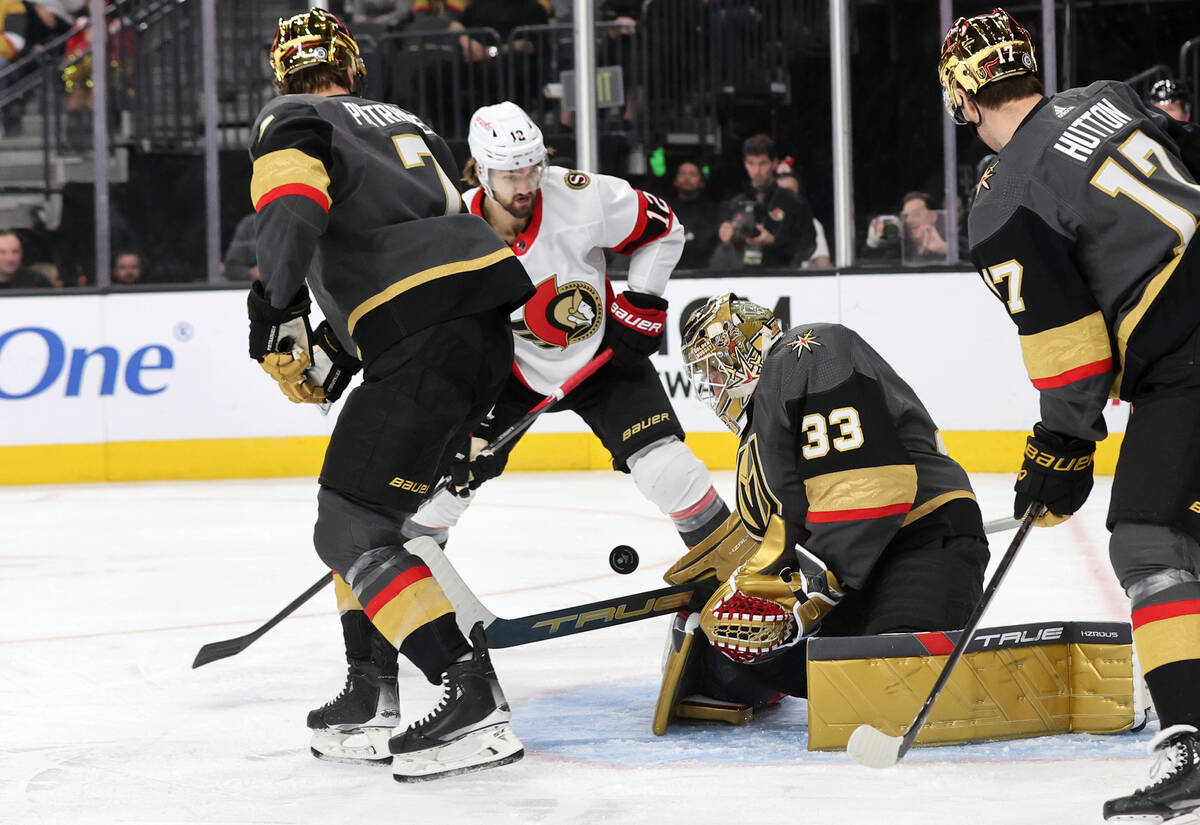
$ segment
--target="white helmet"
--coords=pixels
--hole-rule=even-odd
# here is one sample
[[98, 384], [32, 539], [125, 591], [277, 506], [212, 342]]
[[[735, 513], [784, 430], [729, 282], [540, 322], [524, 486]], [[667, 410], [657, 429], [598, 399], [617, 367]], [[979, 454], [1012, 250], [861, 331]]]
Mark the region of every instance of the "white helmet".
[[470, 153], [476, 164], [482, 188], [489, 197], [494, 197], [490, 175], [492, 171], [509, 171], [534, 166], [539, 167], [539, 178], [547, 163], [547, 154], [540, 129], [518, 105], [509, 101], [482, 107], [472, 115], [468, 138]]

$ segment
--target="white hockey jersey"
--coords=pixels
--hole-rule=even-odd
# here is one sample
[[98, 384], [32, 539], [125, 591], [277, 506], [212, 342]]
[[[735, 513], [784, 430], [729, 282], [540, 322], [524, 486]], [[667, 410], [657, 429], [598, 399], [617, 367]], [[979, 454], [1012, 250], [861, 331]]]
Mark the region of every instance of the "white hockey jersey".
[[[620, 178], [550, 166], [545, 172], [528, 228], [511, 245], [537, 289], [536, 294], [510, 317], [515, 336], [515, 374], [524, 384], [540, 394], [548, 394], [596, 356], [608, 322], [606, 308], [612, 304], [613, 290], [607, 277], [604, 248], [630, 256], [627, 289], [661, 296], [684, 247], [684, 231], [667, 202], [658, 196], [636, 189]], [[472, 213], [482, 216], [484, 192], [475, 187], [463, 195]]]

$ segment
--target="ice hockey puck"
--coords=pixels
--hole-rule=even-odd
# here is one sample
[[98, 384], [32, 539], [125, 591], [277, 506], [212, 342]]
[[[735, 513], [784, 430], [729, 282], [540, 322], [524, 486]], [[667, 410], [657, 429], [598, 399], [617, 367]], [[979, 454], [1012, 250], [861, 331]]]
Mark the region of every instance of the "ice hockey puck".
[[616, 572], [620, 574], [628, 574], [633, 572], [637, 569], [639, 562], [639, 558], [637, 552], [630, 545], [618, 545], [611, 550], [609, 556], [609, 563], [611, 568]]

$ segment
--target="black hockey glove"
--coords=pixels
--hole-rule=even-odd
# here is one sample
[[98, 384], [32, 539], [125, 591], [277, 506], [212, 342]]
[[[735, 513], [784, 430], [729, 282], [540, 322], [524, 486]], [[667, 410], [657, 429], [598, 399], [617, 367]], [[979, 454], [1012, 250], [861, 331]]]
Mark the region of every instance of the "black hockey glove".
[[629, 366], [658, 351], [666, 330], [668, 302], [660, 296], [627, 290], [609, 301], [607, 325], [603, 345], [613, 349], [613, 363], [619, 366]]
[[499, 427], [492, 411], [476, 427], [470, 438], [457, 451], [450, 467], [450, 482], [447, 488], [452, 494], [464, 498], [486, 481], [499, 476], [504, 470], [510, 450], [507, 445], [495, 454], [489, 449], [489, 445], [499, 433]]
[[456, 453], [450, 467], [450, 482], [446, 489], [455, 496], [466, 497], [486, 481], [496, 477], [502, 473], [506, 465], [509, 451], [504, 449], [496, 455], [486, 449], [489, 444], [488, 440], [472, 434], [468, 444], [464, 444]]
[[247, 302], [250, 323], [249, 344], [249, 356], [261, 363], [267, 354], [286, 349], [279, 344], [285, 339], [290, 339], [286, 351], [291, 351], [296, 345], [308, 352], [310, 332], [308, 321], [310, 302], [306, 286], [302, 286], [285, 309], [274, 308], [266, 296], [261, 281], [255, 281], [252, 285]]
[[345, 390], [353, 376], [358, 373], [362, 366], [362, 362], [344, 349], [327, 321], [323, 321], [312, 334], [312, 366], [306, 373], [309, 383], [319, 387], [323, 392], [325, 401], [331, 403], [338, 400]]
[[286, 309], [278, 309], [272, 306], [266, 296], [260, 280], [252, 285], [248, 298], [248, 312], [250, 320], [249, 353], [276, 382], [285, 396], [294, 403], [325, 403], [325, 390], [308, 374], [313, 365], [313, 335], [308, 318], [310, 303], [306, 287], [302, 287]]
[[1033, 435], [1028, 438], [1024, 453], [1024, 460], [1015, 484], [1014, 518], [1022, 519], [1033, 502], [1044, 504], [1048, 511], [1034, 523], [1038, 526], [1051, 526], [1063, 522], [1078, 510], [1086, 500], [1093, 486], [1093, 475], [1095, 442], [1079, 439], [1069, 439], [1046, 429], [1039, 423], [1033, 427]]

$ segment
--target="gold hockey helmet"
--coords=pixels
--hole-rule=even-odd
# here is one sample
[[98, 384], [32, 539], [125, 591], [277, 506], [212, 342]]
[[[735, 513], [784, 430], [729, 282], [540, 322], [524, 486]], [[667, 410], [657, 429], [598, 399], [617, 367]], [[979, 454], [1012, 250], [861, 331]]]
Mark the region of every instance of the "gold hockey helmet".
[[346, 26], [334, 15], [320, 7], [287, 18], [280, 18], [269, 55], [276, 85], [280, 85], [286, 76], [303, 68], [325, 64], [337, 67], [351, 67], [359, 79], [366, 77], [366, 69], [357, 43]]
[[938, 68], [945, 106], [957, 124], [966, 125], [956, 93], [960, 89], [968, 98], [990, 82], [1020, 75], [1037, 73], [1034, 44], [1028, 32], [1004, 9], [997, 7], [990, 13], [967, 18], [959, 17], [949, 29], [943, 44]]
[[746, 425], [746, 409], [759, 378], [764, 358], [772, 344], [781, 333], [779, 321], [770, 310], [729, 293], [711, 298], [688, 318], [683, 328], [683, 356], [687, 373], [699, 399], [709, 404], [730, 430], [739, 436]]

